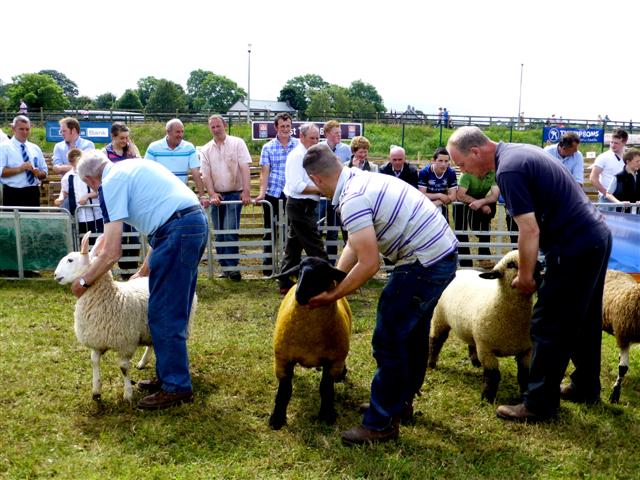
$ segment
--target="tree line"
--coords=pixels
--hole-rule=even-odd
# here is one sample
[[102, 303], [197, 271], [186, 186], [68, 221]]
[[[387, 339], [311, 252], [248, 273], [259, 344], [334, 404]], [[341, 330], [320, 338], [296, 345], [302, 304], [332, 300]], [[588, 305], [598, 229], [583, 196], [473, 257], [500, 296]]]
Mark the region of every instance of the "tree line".
[[[199, 69], [191, 72], [186, 84], [186, 90], [176, 82], [151, 76], [140, 78], [135, 88], [126, 89], [120, 98], [108, 91], [93, 98], [80, 94], [77, 84], [63, 73], [55, 70], [42, 70], [36, 73], [25, 73], [12, 77], [12, 83], [0, 82], [0, 111], [17, 111], [21, 100], [26, 102], [30, 110], [62, 110], [66, 109], [89, 110], [115, 109], [154, 112], [207, 112], [226, 113], [234, 103], [246, 97], [246, 92], [233, 80], [206, 70]], [[373, 85], [355, 79], [348, 87], [328, 83], [318, 74], [307, 74], [289, 79], [279, 92], [278, 101], [285, 101], [304, 118], [352, 112], [363, 115], [373, 115], [387, 111], [382, 98]]]

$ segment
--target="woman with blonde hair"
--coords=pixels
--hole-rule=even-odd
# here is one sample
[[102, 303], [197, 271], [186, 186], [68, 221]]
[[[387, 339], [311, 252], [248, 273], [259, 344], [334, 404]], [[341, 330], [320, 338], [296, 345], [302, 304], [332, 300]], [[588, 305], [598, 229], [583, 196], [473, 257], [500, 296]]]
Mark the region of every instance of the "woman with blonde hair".
[[356, 167], [366, 171], [378, 172], [378, 165], [368, 162], [368, 154], [370, 147], [370, 142], [365, 136], [354, 136], [351, 142], [352, 157], [348, 164], [349, 167]]

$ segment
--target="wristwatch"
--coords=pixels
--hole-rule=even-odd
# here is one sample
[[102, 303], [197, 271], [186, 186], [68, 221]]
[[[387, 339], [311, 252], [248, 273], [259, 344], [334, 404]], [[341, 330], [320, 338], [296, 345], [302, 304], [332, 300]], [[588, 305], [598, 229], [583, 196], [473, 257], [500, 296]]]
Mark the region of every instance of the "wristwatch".
[[83, 288], [88, 289], [91, 285], [87, 283], [83, 277], [80, 277], [79, 282], [80, 286], [85, 287]]

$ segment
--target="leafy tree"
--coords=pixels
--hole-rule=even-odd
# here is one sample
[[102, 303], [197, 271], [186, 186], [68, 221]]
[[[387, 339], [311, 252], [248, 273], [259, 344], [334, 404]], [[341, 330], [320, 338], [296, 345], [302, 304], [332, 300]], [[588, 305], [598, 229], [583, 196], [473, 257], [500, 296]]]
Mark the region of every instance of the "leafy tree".
[[94, 109], [95, 105], [93, 99], [87, 96], [80, 96], [74, 97], [71, 101], [71, 107], [75, 109], [80, 109], [87, 110]]
[[56, 83], [61, 87], [63, 91], [66, 96], [72, 98], [77, 96], [79, 92], [77, 84], [73, 81], [69, 79], [66, 75], [56, 70], [41, 70], [38, 74], [44, 74], [48, 75], [53, 78]]
[[203, 110], [224, 113], [237, 101], [246, 96], [246, 92], [236, 84], [237, 83], [224, 76], [217, 75], [212, 72], [201, 70], [192, 71], [187, 83], [187, 90], [192, 108], [198, 111]]
[[[373, 85], [365, 83], [360, 80], [356, 80], [349, 85], [348, 94], [349, 96], [354, 103], [353, 108], [354, 112], [358, 112], [368, 104], [371, 105], [365, 109], [369, 110], [372, 105], [373, 111], [382, 113], [386, 111], [382, 98]], [[355, 108], [357, 103], [358, 108]]]
[[315, 118], [328, 116], [333, 117], [344, 117], [348, 115], [352, 109], [351, 105], [351, 101], [346, 88], [335, 85], [329, 85], [319, 90], [311, 93], [311, 100], [306, 111], [306, 116], [310, 118]]
[[149, 98], [155, 89], [157, 85], [159, 80], [152, 76], [148, 76], [140, 79], [137, 83], [137, 87], [138, 95], [143, 107], [147, 105]]
[[308, 106], [303, 92], [299, 89], [292, 86], [285, 86], [280, 92], [278, 99], [278, 101], [286, 102], [293, 108], [301, 112], [304, 112]]
[[96, 108], [101, 109], [113, 109], [116, 99], [115, 95], [111, 92], [107, 92], [97, 96], [94, 102]]
[[166, 113], [170, 112], [183, 111], [187, 111], [187, 99], [183, 88], [178, 84], [168, 80], [162, 79], [157, 82], [156, 87], [151, 94], [146, 105], [146, 110], [150, 112], [161, 112]]
[[9, 84], [5, 84], [1, 79], [0, 81], [0, 109], [1, 111], [5, 111], [9, 109], [9, 103], [8, 92]]
[[137, 110], [142, 110], [143, 107], [139, 97], [137, 91], [132, 89], [127, 89], [120, 98], [116, 101], [116, 108], [122, 109]]
[[[280, 93], [278, 101], [288, 101], [293, 108], [304, 114], [311, 100], [311, 94], [329, 85], [322, 77], [316, 74], [309, 74], [295, 77], [287, 81]], [[283, 96], [283, 91], [287, 95]]]
[[17, 111], [21, 98], [25, 101], [30, 109], [61, 110], [69, 106], [69, 102], [65, 97], [62, 89], [51, 76], [43, 74], [28, 73], [16, 76], [12, 78], [13, 82], [8, 89], [9, 105]]

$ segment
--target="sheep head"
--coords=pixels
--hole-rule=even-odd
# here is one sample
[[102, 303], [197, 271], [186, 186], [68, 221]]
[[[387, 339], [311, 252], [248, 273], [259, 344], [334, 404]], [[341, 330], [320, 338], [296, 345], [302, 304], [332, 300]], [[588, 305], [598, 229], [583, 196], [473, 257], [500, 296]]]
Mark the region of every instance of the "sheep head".
[[296, 286], [295, 296], [298, 303], [302, 305], [306, 305], [312, 297], [330, 289], [345, 278], [346, 273], [332, 266], [327, 260], [317, 257], [307, 257], [302, 260], [298, 266], [280, 274], [278, 277], [284, 277], [298, 275], [298, 280]]
[[98, 242], [89, 254], [89, 241], [91, 232], [87, 232], [83, 237], [81, 241], [81, 247], [80, 252], [72, 252], [68, 254], [59, 261], [54, 273], [54, 279], [61, 284], [70, 284], [84, 274], [88, 269], [95, 252]]
[[[512, 250], [505, 255], [495, 266], [491, 271], [482, 273], [478, 276], [485, 279], [504, 279], [505, 284], [510, 286], [512, 281], [516, 276], [518, 272], [519, 260], [519, 254], [518, 250]], [[542, 280], [544, 264], [537, 260], [534, 272], [534, 278], [538, 287]]]

